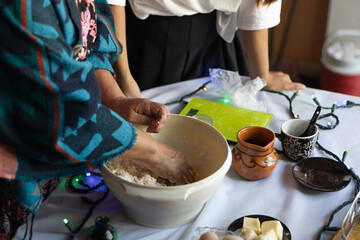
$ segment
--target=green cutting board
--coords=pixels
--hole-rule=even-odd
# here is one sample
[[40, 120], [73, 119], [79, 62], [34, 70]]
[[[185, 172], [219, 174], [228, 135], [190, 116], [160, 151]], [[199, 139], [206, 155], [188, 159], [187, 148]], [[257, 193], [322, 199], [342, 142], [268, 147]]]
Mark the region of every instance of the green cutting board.
[[221, 132], [228, 141], [236, 143], [237, 141], [237, 132], [244, 127], [249, 126], [259, 126], [266, 127], [271, 120], [273, 115], [266, 113], [237, 107], [233, 106], [210, 101], [196, 98], [192, 98], [188, 104], [184, 108], [180, 113], [180, 115], [195, 116], [193, 115], [200, 114], [209, 116], [212, 118], [214, 127]]

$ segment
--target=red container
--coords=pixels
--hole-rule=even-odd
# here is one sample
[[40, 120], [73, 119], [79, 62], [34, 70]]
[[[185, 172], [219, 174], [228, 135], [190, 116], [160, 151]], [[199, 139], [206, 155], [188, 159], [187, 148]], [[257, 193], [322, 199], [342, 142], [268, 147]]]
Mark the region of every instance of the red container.
[[324, 67], [322, 72], [321, 85], [322, 89], [324, 89], [330, 91], [342, 93], [351, 95], [358, 96], [360, 97], [360, 74], [358, 75], [354, 75], [348, 76], [341, 74], [339, 74], [329, 70], [325, 67]]
[[329, 36], [326, 40], [323, 47], [321, 60], [323, 68], [321, 83], [322, 89], [351, 95], [360, 96], [360, 31], [356, 30], [339, 30]]

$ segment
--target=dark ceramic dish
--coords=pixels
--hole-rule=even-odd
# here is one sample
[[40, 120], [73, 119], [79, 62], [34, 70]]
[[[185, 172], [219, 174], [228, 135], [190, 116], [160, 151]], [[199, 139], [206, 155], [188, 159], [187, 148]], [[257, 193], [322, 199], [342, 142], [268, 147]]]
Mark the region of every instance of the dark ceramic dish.
[[344, 163], [334, 160], [328, 158], [316, 157], [311, 158], [307, 158], [300, 161], [295, 164], [292, 171], [295, 178], [299, 183], [307, 187], [315, 190], [329, 192], [336, 191], [340, 190], [344, 188], [350, 183], [351, 179], [351, 174], [349, 170]]
[[260, 224], [263, 222], [267, 221], [276, 220], [280, 222], [283, 228], [283, 240], [291, 240], [291, 235], [290, 231], [286, 225], [284, 223], [277, 219], [269, 216], [263, 215], [248, 215], [237, 219], [230, 224], [227, 230], [234, 232], [238, 229], [241, 229], [243, 225], [244, 217], [255, 218], [259, 218]]

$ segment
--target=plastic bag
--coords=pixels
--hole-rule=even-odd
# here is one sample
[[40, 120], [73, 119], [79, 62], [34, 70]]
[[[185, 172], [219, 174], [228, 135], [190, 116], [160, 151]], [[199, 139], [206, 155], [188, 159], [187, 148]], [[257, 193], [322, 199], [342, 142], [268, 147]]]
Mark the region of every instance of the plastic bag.
[[231, 105], [243, 108], [262, 112], [266, 111], [265, 105], [261, 102], [257, 100], [256, 95], [262, 88], [266, 86], [266, 81], [258, 77], [254, 79], [246, 80], [241, 79], [241, 77], [237, 72], [220, 69], [209, 69], [210, 74], [212, 83], [216, 86], [216, 91], [226, 98], [231, 101]]

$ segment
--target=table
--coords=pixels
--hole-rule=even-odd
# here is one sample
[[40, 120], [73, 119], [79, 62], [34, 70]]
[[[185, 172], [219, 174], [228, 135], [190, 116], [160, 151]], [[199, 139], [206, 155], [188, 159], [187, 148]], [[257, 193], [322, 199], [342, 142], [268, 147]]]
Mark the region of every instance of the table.
[[[116, 200], [110, 192], [107, 198], [96, 207], [92, 216], [86, 223], [81, 232], [77, 234], [76, 239], [87, 239], [87, 229], [94, 224], [96, 216], [109, 216], [112, 225], [116, 227], [118, 232], [118, 240], [191, 240], [194, 232], [199, 227], [211, 227], [226, 229], [231, 222], [242, 216], [253, 214], [260, 214], [267, 215], [277, 218], [287, 225], [291, 232], [293, 240], [306, 240], [315, 239], [322, 226], [326, 224], [332, 211], [344, 202], [352, 198], [355, 186], [354, 180], [345, 188], [336, 192], [320, 192], [305, 188], [296, 181], [292, 174], [292, 168], [295, 163], [288, 160], [283, 156], [279, 154], [279, 161], [273, 173], [268, 177], [262, 180], [252, 182], [241, 179], [231, 167], [219, 188], [206, 204], [198, 217], [192, 222], [176, 228], [166, 229], [153, 229], [140, 226], [130, 220], [124, 215], [121, 203]], [[69, 219], [73, 226], [78, 226], [89, 209], [89, 205], [81, 202], [79, 194], [66, 191], [63, 182], [50, 196], [43, 204], [35, 218], [33, 228], [33, 240], [51, 239], [62, 240], [69, 239], [69, 232], [61, 221], [65, 218]], [[360, 131], [359, 119], [360, 115], [360, 106], [346, 109], [337, 109], [335, 113], [340, 121], [339, 126], [332, 130], [320, 130], [319, 141], [322, 146], [341, 157], [345, 149], [349, 149], [345, 163], [354, 169], [356, 173], [360, 174], [360, 139], [358, 135]], [[344, 100], [350, 100], [356, 103], [360, 103], [360, 98], [352, 96], [310, 88], [299, 92], [293, 103], [294, 112], [304, 119], [310, 119], [315, 109], [316, 105], [311, 97], [315, 95], [322, 106], [331, 106], [335, 101], [339, 103]], [[158, 102], [165, 103], [176, 100], [194, 90], [210, 79], [206, 78], [200, 78], [147, 90], [142, 92], [142, 96]], [[267, 112], [274, 115], [268, 126], [274, 133], [279, 133], [281, 124], [291, 118], [288, 111], [288, 103], [283, 96], [269, 92], [261, 91], [257, 94], [258, 101], [264, 102]], [[340, 226], [349, 206], [335, 215], [332, 226]], [[200, 91], [194, 97], [206, 99], [214, 93], [214, 88], [209, 83], [207, 92]], [[183, 107], [181, 104], [173, 104], [168, 107], [172, 113], [179, 113]], [[312, 156], [331, 157], [316, 147]], [[21, 226], [14, 239], [23, 239], [25, 226]], [[97, 199], [103, 193], [90, 193], [87, 197]], [[324, 233], [321, 239], [330, 239], [334, 234]], [[281, 149], [281, 144], [277, 140], [274, 147]], [[285, 91], [290, 98], [295, 91]], [[324, 109], [322, 114], [330, 111]]]

